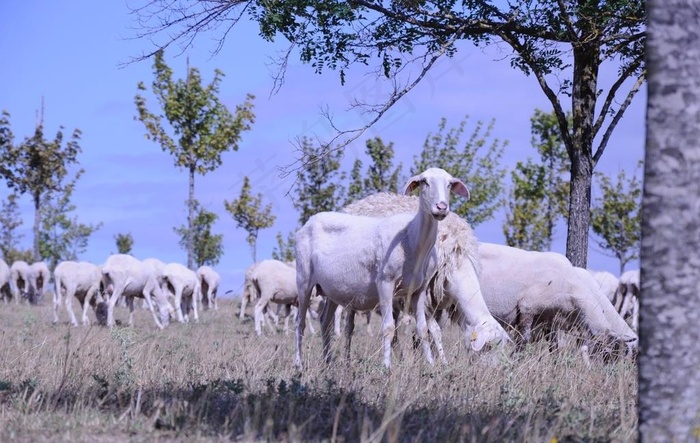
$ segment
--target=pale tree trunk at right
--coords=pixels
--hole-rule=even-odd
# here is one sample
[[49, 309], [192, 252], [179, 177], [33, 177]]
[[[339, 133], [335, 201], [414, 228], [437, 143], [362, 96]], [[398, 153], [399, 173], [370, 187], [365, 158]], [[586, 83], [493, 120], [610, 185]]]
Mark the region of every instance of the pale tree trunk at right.
[[647, 58], [648, 82], [647, 136], [642, 220], [639, 382], [639, 435], [642, 442], [687, 442], [700, 440], [700, 154], [700, 0], [686, 1], [652, 1], [647, 2], [648, 14]]

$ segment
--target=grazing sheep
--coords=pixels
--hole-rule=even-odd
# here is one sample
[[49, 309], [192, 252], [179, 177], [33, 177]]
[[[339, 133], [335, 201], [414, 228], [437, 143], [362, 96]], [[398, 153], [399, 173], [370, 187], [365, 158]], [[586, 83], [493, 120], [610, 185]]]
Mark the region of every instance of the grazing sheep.
[[551, 323], [556, 315], [567, 317], [569, 321], [577, 320], [594, 336], [608, 336], [626, 343], [629, 350], [634, 351], [637, 346], [637, 336], [619, 315], [610, 301], [600, 289], [597, 282], [587, 270], [574, 267], [566, 257], [558, 253], [529, 251], [497, 244], [481, 243], [479, 247], [482, 268], [480, 278], [483, 295], [490, 312], [504, 324], [514, 327], [519, 334], [517, 338], [521, 345], [530, 341], [534, 325]]
[[[253, 303], [254, 299], [257, 299], [258, 292], [254, 286], [253, 277], [253, 271], [258, 263], [254, 263], [247, 268], [244, 281], [239, 314], [239, 317], [242, 321], [245, 317], [246, 306]], [[279, 324], [279, 319], [278, 315], [266, 306], [263, 310], [264, 314], [265, 314], [264, 319], [269, 328], [273, 329], [275, 325]], [[280, 306], [278, 306], [277, 310], [279, 312]]]
[[635, 332], [638, 331], [639, 303], [640, 281], [640, 270], [637, 269], [624, 272], [620, 277], [619, 284], [615, 296], [614, 304], [619, 313], [627, 322]]
[[211, 305], [214, 310], [218, 310], [217, 299], [217, 293], [220, 281], [220, 276], [214, 269], [209, 266], [204, 265], [199, 267], [196, 273], [200, 282], [202, 298], [203, 309], [207, 310]]
[[29, 282], [30, 266], [26, 261], [18, 260], [13, 262], [10, 268], [10, 280], [12, 296], [17, 304], [22, 299], [28, 297]]
[[[156, 277], [158, 284], [163, 292], [168, 296], [170, 295], [166, 290], [165, 285], [164, 287], [163, 271], [165, 267], [165, 263], [157, 258], [147, 258], [141, 261], [145, 265], [153, 272]], [[142, 309], [148, 310], [148, 306], [146, 301], [144, 298], [141, 305]], [[125, 296], [120, 299], [124, 300], [124, 305], [126, 306]]]
[[[106, 325], [111, 328], [115, 325], [114, 314], [114, 308], [117, 302], [123, 294], [127, 297], [130, 312], [128, 325], [133, 326], [133, 312], [134, 308], [133, 301], [134, 297], [144, 298], [152, 314], [157, 327], [162, 330], [168, 324], [170, 315], [173, 310], [165, 295], [158, 284], [156, 276], [151, 268], [132, 256], [125, 254], [115, 254], [108, 257], [102, 268], [102, 280], [105, 293], [109, 295], [107, 301], [98, 305], [98, 312], [106, 311]], [[153, 305], [153, 298], [162, 318], [159, 320]]]
[[31, 264], [29, 268], [27, 290], [27, 297], [30, 304], [38, 304], [43, 301], [44, 293], [48, 287], [51, 276], [51, 274], [45, 262], [41, 261]]
[[605, 271], [599, 271], [589, 270], [598, 284], [600, 289], [615, 306], [615, 294], [618, 288], [619, 284], [619, 280], [616, 276], [609, 272]]
[[197, 305], [197, 301], [201, 296], [201, 289], [199, 280], [195, 272], [180, 263], [168, 263], [163, 269], [163, 286], [167, 292], [171, 295], [174, 301], [174, 307], [179, 322], [189, 322], [189, 311], [192, 309], [195, 321], [199, 321]]
[[336, 212], [323, 212], [312, 216], [296, 234], [297, 282], [299, 297], [299, 309], [296, 322], [296, 350], [295, 365], [302, 369], [302, 341], [307, 311], [312, 291], [315, 287], [320, 295], [327, 297], [327, 315], [322, 317], [323, 348], [327, 363], [331, 357], [330, 345], [333, 316], [337, 305], [360, 311], [369, 311], [379, 304], [382, 317], [384, 364], [386, 368], [391, 368], [391, 355], [395, 324], [392, 311], [395, 297], [406, 297], [416, 319], [416, 330], [428, 363], [433, 363], [432, 353], [427, 339], [426, 300], [427, 276], [433, 275], [437, 264], [436, 240], [438, 235], [438, 223], [448, 215], [450, 190], [468, 199], [470, 193], [464, 183], [440, 168], [431, 168], [409, 179], [404, 188], [404, 195], [420, 187], [419, 209], [415, 212], [377, 218]]
[[12, 297], [11, 273], [10, 268], [4, 260], [0, 259], [0, 299], [4, 299], [7, 304]]
[[88, 262], [63, 261], [57, 265], [54, 271], [54, 283], [55, 287], [53, 301], [53, 323], [59, 323], [58, 312], [60, 305], [64, 304], [73, 326], [78, 326], [72, 307], [72, 300], [74, 296], [80, 303], [82, 310], [82, 324], [86, 326], [90, 324], [87, 312], [90, 305], [94, 310], [99, 302], [103, 301], [100, 292], [102, 273], [100, 267]]
[[[264, 310], [268, 308], [270, 302], [288, 306], [286, 310], [288, 319], [291, 312], [291, 305], [296, 305], [298, 298], [296, 273], [295, 264], [271, 259], [259, 262], [254, 266], [249, 275], [250, 280], [246, 284], [252, 300], [257, 300], [254, 309], [254, 321], [256, 334], [261, 336], [264, 318]], [[310, 324], [311, 332], [315, 332]], [[311, 315], [311, 309], [306, 314]]]

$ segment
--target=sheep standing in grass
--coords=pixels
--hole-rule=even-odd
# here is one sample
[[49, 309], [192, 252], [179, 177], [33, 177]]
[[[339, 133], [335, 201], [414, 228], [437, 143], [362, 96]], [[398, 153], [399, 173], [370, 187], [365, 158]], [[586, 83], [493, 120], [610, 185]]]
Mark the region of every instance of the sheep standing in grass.
[[[460, 318], [468, 344], [472, 350], [479, 351], [489, 342], [506, 342], [510, 340], [507, 333], [489, 311], [481, 292], [478, 276], [480, 268], [477, 239], [468, 223], [456, 214], [450, 213], [439, 223], [436, 243], [438, 259], [437, 266], [434, 273], [427, 277], [429, 283], [428, 288], [427, 309], [429, 330], [440, 359], [445, 361], [441, 337], [441, 330], [437, 322], [443, 311], [455, 309], [461, 313]], [[419, 204], [417, 197], [383, 193], [378, 193], [344, 207], [343, 212], [376, 217], [405, 212], [415, 212]], [[352, 327], [346, 331], [346, 353], [351, 339]]]
[[[166, 295], [170, 295], [166, 290], [164, 285], [163, 272], [165, 267], [165, 263], [157, 258], [147, 258], [141, 261], [154, 275], [156, 278], [157, 282], [161, 289]], [[148, 310], [148, 306], [145, 299], [142, 302], [142, 309]], [[125, 296], [121, 298], [125, 301]]]
[[10, 268], [4, 260], [0, 259], [0, 299], [4, 299], [6, 303], [12, 298], [11, 279], [11, 275]]
[[534, 325], [550, 324], [557, 315], [579, 322], [594, 336], [608, 336], [626, 343], [632, 352], [637, 346], [637, 336], [624, 321], [587, 269], [575, 268], [566, 257], [558, 253], [529, 251], [497, 244], [481, 243], [479, 247], [482, 268], [480, 278], [483, 295], [490, 312], [500, 321], [515, 328], [518, 333], [517, 339], [521, 345], [531, 341]]
[[[246, 285], [251, 296], [251, 300], [255, 300], [254, 313], [255, 330], [258, 336], [262, 334], [265, 310], [269, 310], [271, 301], [280, 305], [286, 305], [286, 319], [291, 313], [291, 305], [296, 305], [298, 298], [296, 272], [295, 264], [283, 262], [278, 260], [271, 259], [262, 261], [256, 264], [248, 275], [249, 279]], [[313, 334], [313, 326], [309, 325]]]
[[13, 262], [10, 268], [10, 280], [12, 296], [16, 304], [20, 302], [20, 300], [28, 296], [29, 283], [28, 283], [30, 271], [30, 267], [28, 263], [22, 260], [18, 260]]
[[201, 289], [199, 280], [195, 272], [180, 263], [168, 263], [163, 269], [163, 286], [171, 295], [174, 301], [174, 307], [179, 322], [189, 322], [189, 311], [192, 310], [195, 321], [199, 321], [197, 305], [198, 298], [201, 298]]
[[48, 287], [51, 276], [51, 274], [45, 262], [41, 261], [33, 263], [29, 266], [27, 295], [28, 301], [32, 304], [40, 304], [43, 300], [44, 294]]
[[98, 302], [103, 301], [100, 292], [100, 287], [102, 279], [102, 273], [100, 267], [91, 263], [87, 262], [63, 261], [56, 266], [54, 273], [53, 322], [59, 322], [58, 311], [61, 304], [65, 306], [73, 326], [78, 326], [72, 307], [73, 297], [77, 298], [82, 308], [82, 324], [86, 326], [90, 324], [87, 312], [90, 305], [95, 309]]
[[303, 368], [302, 343], [307, 311], [313, 289], [317, 290], [319, 295], [327, 297], [327, 315], [322, 316], [323, 350], [327, 363], [331, 358], [330, 342], [335, 309], [338, 305], [361, 311], [369, 311], [379, 304], [382, 318], [383, 351], [385, 368], [391, 368], [392, 343], [395, 332], [395, 323], [392, 313], [395, 297], [406, 297], [416, 319], [416, 330], [428, 362], [433, 363], [432, 351], [427, 341], [426, 300], [427, 277], [434, 274], [437, 264], [436, 242], [438, 234], [438, 223], [449, 214], [450, 190], [468, 199], [469, 191], [463, 182], [440, 168], [431, 168], [409, 179], [404, 188], [404, 195], [420, 187], [419, 207], [416, 213], [395, 215], [387, 217], [371, 217], [335, 212], [325, 212], [313, 215], [297, 233], [295, 244], [299, 306], [296, 322], [296, 349], [295, 366]]
[[[106, 311], [106, 325], [111, 328], [115, 325], [114, 314], [114, 308], [117, 302], [122, 295], [126, 296], [130, 310], [129, 325], [133, 327], [133, 301], [134, 297], [144, 298], [152, 314], [157, 327], [162, 330], [168, 322], [173, 309], [162, 290], [157, 281], [156, 276], [150, 268], [142, 262], [130, 255], [122, 254], [115, 254], [108, 257], [102, 268], [102, 281], [104, 290], [108, 297], [107, 301], [98, 305], [98, 312]], [[154, 309], [154, 302], [160, 313], [160, 321]]]
[[211, 306], [214, 310], [218, 310], [217, 299], [217, 293], [220, 282], [220, 276], [214, 269], [209, 266], [203, 265], [197, 269], [196, 273], [200, 283], [203, 309], [206, 310]]

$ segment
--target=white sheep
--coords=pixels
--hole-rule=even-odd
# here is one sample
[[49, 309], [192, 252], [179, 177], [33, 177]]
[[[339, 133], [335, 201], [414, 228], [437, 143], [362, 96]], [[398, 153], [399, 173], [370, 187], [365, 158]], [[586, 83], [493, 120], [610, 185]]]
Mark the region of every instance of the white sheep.
[[[455, 309], [461, 313], [460, 318], [467, 342], [472, 350], [479, 351], [488, 343], [510, 342], [508, 334], [490, 313], [482, 295], [478, 277], [480, 268], [477, 239], [468, 223], [456, 214], [450, 213], [438, 224], [437, 247], [438, 261], [435, 273], [429, 276], [427, 320], [429, 330], [440, 359], [445, 361], [440, 327], [436, 320], [444, 310]], [[415, 212], [419, 206], [418, 198], [413, 196], [405, 196], [388, 193], [379, 193], [350, 204], [342, 210], [347, 213], [372, 216], [384, 216], [404, 212]]]
[[[258, 263], [252, 263], [247, 269], [245, 275], [243, 286], [243, 291], [241, 297], [241, 301], [239, 315], [239, 317], [242, 321], [245, 317], [246, 306], [253, 303], [254, 300], [257, 300], [258, 294], [253, 281], [253, 272]], [[273, 325], [277, 325], [279, 322], [279, 316], [266, 306], [263, 311], [265, 315], [264, 317], [265, 321], [269, 328], [273, 329]], [[281, 307], [278, 306], [278, 312]]]
[[600, 289], [592, 275], [585, 269], [574, 267], [566, 257], [559, 253], [528, 251], [503, 245], [488, 243], [480, 243], [479, 250], [482, 266], [480, 279], [483, 295], [490, 312], [500, 321], [515, 328], [519, 334], [517, 338], [521, 345], [530, 341], [534, 325], [540, 323], [550, 323], [557, 314], [582, 323], [592, 336], [609, 336], [624, 342], [632, 352], [636, 349], [638, 338], [617, 312], [608, 298]]
[[59, 322], [58, 312], [60, 305], [64, 304], [73, 326], [78, 326], [72, 307], [72, 301], [73, 297], [77, 298], [82, 308], [82, 325], [89, 325], [90, 323], [87, 313], [89, 306], [96, 308], [97, 304], [103, 300], [100, 291], [102, 279], [102, 273], [100, 267], [88, 262], [62, 261], [55, 267], [54, 274], [53, 323]]
[[600, 289], [608, 298], [615, 306], [615, 294], [618, 288], [619, 284], [619, 279], [613, 274], [607, 271], [597, 271], [588, 269], [590, 273], [591, 273], [598, 284]]
[[[168, 322], [173, 309], [158, 283], [152, 269], [139, 260], [130, 255], [124, 254], [115, 254], [108, 257], [102, 268], [102, 282], [105, 293], [109, 296], [106, 302], [100, 305], [106, 305], [106, 325], [111, 328], [115, 325], [114, 314], [114, 308], [117, 302], [122, 295], [127, 297], [130, 312], [128, 325], [133, 326], [133, 301], [134, 297], [144, 298], [152, 314], [157, 327], [162, 330]], [[161, 320], [159, 320], [154, 308], [154, 302], [159, 311]], [[98, 310], [102, 309], [98, 305]]]
[[14, 299], [15, 303], [19, 303], [23, 298], [28, 298], [29, 283], [28, 283], [30, 271], [30, 266], [26, 261], [18, 260], [13, 262], [10, 268], [10, 274], [11, 272], [10, 280], [12, 296]]
[[0, 299], [4, 299], [7, 304], [12, 297], [11, 273], [10, 268], [4, 260], [0, 259]]
[[198, 313], [197, 302], [201, 297], [201, 291], [200, 282], [195, 272], [180, 263], [167, 263], [163, 269], [163, 286], [172, 297], [174, 301], [174, 307], [179, 322], [189, 322], [189, 311], [192, 310], [195, 321], [199, 321]]
[[[291, 305], [296, 305], [298, 300], [296, 272], [296, 266], [294, 262], [289, 263], [273, 259], [257, 262], [247, 274], [248, 279], [245, 285], [251, 296], [251, 300], [256, 300], [254, 308], [254, 321], [256, 334], [261, 336], [264, 319], [264, 311], [269, 308], [269, 304], [273, 302], [279, 305], [288, 305], [285, 309], [287, 319], [291, 313]], [[310, 324], [311, 332], [315, 333], [312, 325]], [[306, 314], [311, 315], [312, 310], [308, 310]]]
[[428, 362], [433, 363], [432, 353], [427, 339], [426, 302], [427, 276], [433, 275], [437, 262], [436, 242], [439, 222], [449, 214], [450, 190], [468, 199], [470, 193], [464, 183], [440, 168], [431, 168], [409, 179], [404, 188], [404, 195], [420, 187], [420, 204], [417, 213], [395, 215], [387, 217], [371, 217], [335, 212], [322, 212], [311, 217], [297, 233], [295, 244], [299, 306], [296, 322], [296, 350], [295, 365], [299, 368], [303, 367], [302, 352], [302, 341], [308, 307], [312, 291], [315, 287], [319, 294], [327, 298], [328, 315], [322, 317], [323, 348], [327, 363], [331, 357], [330, 345], [333, 316], [336, 306], [340, 305], [361, 311], [370, 311], [379, 303], [382, 319], [384, 366], [391, 368], [391, 345], [395, 331], [395, 323], [392, 313], [394, 297], [406, 297], [416, 319], [416, 330]]
[[205, 310], [211, 306], [214, 310], [218, 310], [217, 300], [217, 293], [220, 282], [220, 276], [214, 269], [206, 265], [198, 267], [196, 274], [200, 282], [202, 298], [202, 305]]
[[639, 305], [640, 281], [640, 269], [626, 271], [619, 277], [619, 284], [615, 296], [615, 306], [619, 313], [624, 318], [634, 331], [638, 331]]
[[30, 264], [29, 268], [27, 289], [28, 295], [28, 301], [32, 304], [37, 304], [43, 301], [44, 294], [46, 291], [50, 282], [51, 274], [48, 267], [45, 262], [41, 261]]

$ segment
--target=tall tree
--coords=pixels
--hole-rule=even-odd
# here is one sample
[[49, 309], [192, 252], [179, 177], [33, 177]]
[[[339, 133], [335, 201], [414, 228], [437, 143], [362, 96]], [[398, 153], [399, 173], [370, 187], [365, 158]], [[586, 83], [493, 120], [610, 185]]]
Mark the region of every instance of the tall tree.
[[649, 9], [647, 57], [649, 69], [645, 167], [642, 211], [641, 272], [641, 286], [639, 330], [639, 427], [640, 441], [697, 441], [700, 427], [700, 380], [698, 373], [700, 364], [700, 298], [697, 292], [700, 285], [700, 206], [700, 127], [697, 122], [700, 97], [700, 35], [697, 31], [700, 0], [673, 0], [666, 2], [648, 1]]
[[[173, 80], [173, 72], [164, 60], [163, 51], [158, 51], [155, 55], [153, 70], [155, 77], [151, 88], [158, 100], [163, 114], [154, 114], [148, 110], [146, 98], [139, 93], [135, 97], [135, 102], [138, 112], [138, 119], [143, 122], [147, 130], [146, 137], [160, 144], [163, 151], [168, 152], [174, 157], [175, 166], [188, 170], [189, 182], [187, 232], [194, 233], [195, 203], [195, 172], [203, 175], [219, 167], [222, 162], [222, 154], [227, 151], [237, 151], [242, 132], [250, 129], [250, 125], [254, 122], [253, 105], [253, 96], [249, 94], [243, 104], [237, 106], [234, 114], [218, 99], [219, 86], [224, 74], [217, 69], [210, 84], [204, 87], [198, 68], [188, 67], [186, 80]], [[189, 268], [193, 268], [195, 249], [194, 239], [190, 236], [187, 240], [187, 260]], [[164, 117], [168, 122], [174, 135], [170, 135], [163, 124]], [[140, 92], [146, 91], [145, 83], [141, 82], [137, 85]]]
[[[358, 137], [422, 80], [442, 56], [453, 57], [463, 46], [460, 41], [467, 40], [481, 47], [502, 43], [510, 49], [510, 66], [535, 77], [543, 93], [552, 104], [571, 161], [570, 216], [568, 227], [566, 254], [576, 266], [585, 267], [587, 259], [590, 199], [593, 172], [617, 124], [645, 80], [644, 50], [646, 13], [644, 0], [595, 1], [583, 0], [544, 0], [524, 2], [494, 2], [487, 0], [456, 2], [336, 0], [294, 0], [279, 2], [256, 0], [237, 0], [224, 3], [202, 0], [185, 5], [164, 0], [146, 0], [145, 6], [136, 10], [144, 27], [139, 34], [153, 41], [165, 33], [163, 47], [179, 40], [190, 43], [202, 29], [221, 31], [218, 49], [222, 46], [229, 30], [245, 12], [259, 24], [261, 37], [271, 41], [281, 35], [299, 49], [284, 52], [276, 85], [281, 85], [288, 58], [294, 53], [320, 73], [325, 69], [339, 70], [340, 83], [344, 83], [347, 70], [353, 64], [371, 65], [377, 77], [384, 76], [393, 84], [388, 97], [380, 103], [354, 103], [370, 114], [365, 127], [341, 131], [327, 146], [332, 146], [342, 136], [347, 144]], [[610, 64], [617, 77], [606, 89], [599, 81], [599, 72]], [[572, 110], [573, 124], [569, 124], [566, 113], [568, 107]]]
[[[218, 215], [213, 212], [207, 210], [196, 200], [194, 200], [194, 218], [190, 228], [183, 226], [173, 228], [174, 232], [180, 236], [179, 244], [183, 249], [188, 250], [190, 241], [194, 243], [193, 256], [193, 265], [197, 268], [204, 265], [214, 265], [218, 264], [223, 253], [223, 234], [212, 234], [212, 226], [218, 219]], [[191, 206], [189, 201], [186, 201], [188, 208]]]
[[624, 171], [620, 171], [617, 177], [617, 181], [613, 183], [609, 177], [600, 173], [596, 173], [597, 182], [602, 194], [593, 201], [591, 221], [591, 228], [598, 238], [596, 242], [601, 249], [611, 252], [619, 261], [620, 265], [619, 271], [621, 275], [627, 263], [638, 258], [641, 238], [641, 185], [634, 174], [629, 179]]
[[257, 241], [259, 230], [271, 227], [274, 223], [276, 217], [272, 212], [272, 204], [263, 207], [263, 196], [259, 192], [255, 197], [251, 193], [251, 188], [249, 178], [245, 176], [239, 197], [231, 202], [225, 200], [224, 203], [225, 208], [231, 215], [236, 222], [238, 227], [243, 229], [248, 233], [247, 240], [250, 246], [254, 264], [257, 261]]
[[41, 210], [42, 218], [42, 224], [39, 237], [40, 254], [47, 263], [50, 269], [54, 269], [58, 262], [64, 260], [77, 260], [79, 255], [87, 249], [90, 236], [103, 225], [100, 221], [97, 225], [80, 223], [76, 215], [72, 215], [76, 209], [75, 205], [70, 201], [75, 185], [81, 174], [80, 171], [73, 179], [64, 186], [62, 192], [53, 192], [47, 195]]
[[401, 163], [395, 167], [393, 166], [394, 152], [393, 143], [385, 144], [379, 136], [366, 141], [366, 153], [369, 157], [371, 162], [365, 173], [362, 173], [362, 163], [360, 159], [356, 159], [351, 172], [351, 181], [348, 188], [347, 203], [357, 200], [376, 192], [397, 192], [398, 188], [398, 182], [402, 167]]
[[569, 185], [566, 175], [571, 167], [561, 135], [555, 113], [547, 113], [536, 109], [531, 122], [531, 142], [539, 154], [539, 160], [534, 161], [528, 158], [527, 162], [517, 162], [515, 169], [511, 172], [512, 184], [506, 204], [506, 216], [503, 226], [503, 231], [508, 245], [531, 250], [550, 250], [557, 222], [563, 218], [568, 218], [568, 203]]
[[33, 251], [24, 251], [20, 249], [20, 243], [24, 235], [16, 230], [23, 224], [19, 210], [17, 200], [19, 196], [15, 193], [10, 193], [2, 203], [0, 210], [0, 251], [5, 262], [9, 264], [17, 260], [24, 260], [29, 259], [30, 262], [33, 258]]
[[450, 206], [452, 211], [465, 218], [473, 227], [492, 218], [502, 204], [503, 180], [506, 173], [505, 169], [500, 167], [500, 159], [507, 144], [495, 138], [490, 140], [494, 122], [485, 127], [482, 122], [477, 122], [467, 141], [462, 141], [468, 118], [463, 119], [458, 127], [453, 127], [447, 130], [447, 120], [443, 117], [438, 127], [438, 131], [427, 135], [420, 155], [414, 157], [414, 164], [410, 172], [413, 176], [430, 167], [439, 167], [464, 181], [470, 189], [470, 198], [467, 202], [463, 199]]
[[341, 207], [346, 190], [342, 184], [346, 177], [345, 173], [340, 171], [342, 152], [338, 151], [327, 153], [322, 146], [315, 146], [309, 138], [302, 138], [300, 142], [301, 153], [305, 161], [297, 172], [294, 190], [296, 197], [293, 201], [293, 205], [299, 212], [299, 222], [301, 226], [314, 214], [324, 211], [333, 211]]
[[0, 119], [0, 165], [0, 173], [5, 180], [8, 187], [22, 194], [29, 193], [34, 203], [33, 248], [34, 260], [41, 260], [40, 242], [41, 210], [47, 199], [48, 195], [54, 193], [59, 195], [65, 192], [66, 186], [64, 180], [71, 166], [78, 163], [77, 157], [81, 150], [79, 143], [81, 135], [80, 129], [75, 129], [69, 141], [64, 144], [63, 126], [60, 127], [53, 141], [49, 141], [44, 138], [43, 115], [43, 102], [42, 111], [33, 136], [25, 138], [21, 144], [15, 146], [9, 120], [10, 114], [4, 110]]
[[119, 254], [130, 254], [132, 250], [133, 244], [134, 242], [131, 233], [124, 234], [118, 233], [115, 237], [114, 236], [117, 248]]
[[281, 232], [278, 232], [276, 236], [277, 244], [273, 249], [272, 254], [272, 258], [278, 260], [283, 261], [290, 262], [295, 260], [295, 230], [288, 233], [286, 240], [283, 236]]

